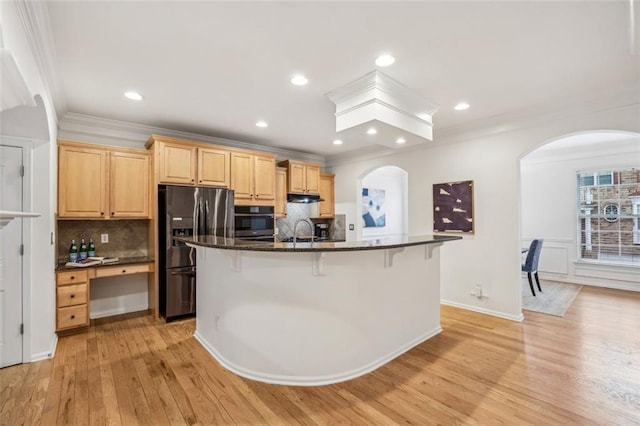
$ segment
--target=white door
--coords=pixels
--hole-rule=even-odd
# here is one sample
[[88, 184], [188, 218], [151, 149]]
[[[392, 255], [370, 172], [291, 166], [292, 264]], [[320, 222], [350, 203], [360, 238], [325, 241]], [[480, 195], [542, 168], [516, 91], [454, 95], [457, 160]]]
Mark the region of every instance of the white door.
[[[22, 304], [23, 268], [21, 251], [22, 241], [22, 219], [14, 219], [0, 231], [0, 367], [23, 363], [22, 324]], [[23, 211], [23, 184], [22, 180], [23, 152], [22, 147], [16, 147], [0, 145], [0, 210], [17, 211]]]

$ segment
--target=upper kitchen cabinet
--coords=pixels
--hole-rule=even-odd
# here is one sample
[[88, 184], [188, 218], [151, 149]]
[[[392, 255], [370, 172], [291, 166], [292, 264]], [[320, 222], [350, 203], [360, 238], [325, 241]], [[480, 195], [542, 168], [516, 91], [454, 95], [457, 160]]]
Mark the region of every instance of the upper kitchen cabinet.
[[195, 185], [197, 150], [196, 146], [161, 141], [155, 146], [159, 153], [158, 160], [159, 183], [177, 184]]
[[320, 197], [325, 201], [319, 202], [318, 209], [319, 217], [335, 217], [335, 211], [334, 180], [335, 174], [321, 173], [319, 186], [320, 190]]
[[320, 176], [320, 165], [317, 164], [301, 162], [292, 160], [287, 160], [279, 163], [278, 165], [288, 169], [287, 184], [287, 192], [291, 193], [310, 194], [319, 194]]
[[287, 175], [287, 168], [277, 167], [275, 179], [276, 179], [276, 187], [275, 210], [275, 218], [281, 218], [286, 217], [287, 213], [287, 189], [286, 185]]
[[137, 218], [149, 218], [149, 190], [150, 158], [147, 151], [65, 141], [59, 141], [58, 176], [58, 217], [62, 219]]
[[231, 152], [231, 187], [235, 192], [235, 203], [238, 205], [274, 205], [275, 201], [275, 155], [253, 152]]
[[210, 148], [197, 147], [198, 164], [198, 186], [230, 187], [230, 154], [229, 150]]
[[145, 148], [154, 150], [154, 155], [157, 162], [156, 172], [157, 176], [156, 182], [160, 184], [172, 184], [196, 186], [230, 187], [230, 151], [224, 147], [215, 145], [195, 142], [173, 138], [153, 135], [147, 142]]
[[116, 152], [110, 152], [110, 192], [109, 203], [110, 217], [115, 218], [149, 218], [149, 200], [150, 156], [146, 153]]

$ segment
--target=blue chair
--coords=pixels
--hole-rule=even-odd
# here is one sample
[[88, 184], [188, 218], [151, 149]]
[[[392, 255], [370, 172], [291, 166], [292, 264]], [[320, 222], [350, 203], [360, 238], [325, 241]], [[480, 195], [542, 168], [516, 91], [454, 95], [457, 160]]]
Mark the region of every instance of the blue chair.
[[525, 262], [521, 268], [522, 272], [527, 272], [528, 279], [533, 296], [536, 296], [533, 285], [531, 274], [534, 274], [539, 291], [542, 292], [538, 275], [538, 264], [542, 246], [543, 242], [543, 239], [534, 239], [531, 243], [529, 248]]

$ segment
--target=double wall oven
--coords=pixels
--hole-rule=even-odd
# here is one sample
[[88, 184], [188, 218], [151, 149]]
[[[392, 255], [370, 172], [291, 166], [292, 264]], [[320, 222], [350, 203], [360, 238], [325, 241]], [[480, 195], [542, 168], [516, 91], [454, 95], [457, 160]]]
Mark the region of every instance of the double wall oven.
[[235, 238], [244, 240], [263, 241], [274, 240], [274, 206], [235, 206]]

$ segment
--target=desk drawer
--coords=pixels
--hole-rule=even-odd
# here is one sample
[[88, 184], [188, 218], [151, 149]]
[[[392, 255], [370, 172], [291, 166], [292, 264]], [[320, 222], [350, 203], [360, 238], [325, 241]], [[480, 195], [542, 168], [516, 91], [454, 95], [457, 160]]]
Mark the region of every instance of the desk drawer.
[[68, 307], [58, 308], [57, 313], [57, 328], [58, 330], [89, 325], [88, 312], [88, 308], [87, 304]]
[[122, 275], [141, 273], [147, 273], [151, 271], [151, 264], [139, 264], [125, 265], [106, 267], [96, 268], [96, 278], [115, 276]]
[[57, 285], [64, 285], [82, 283], [86, 283], [88, 280], [88, 270], [75, 270], [73, 271], [58, 272], [57, 277]]
[[57, 288], [57, 308], [76, 305], [83, 304], [87, 304], [87, 296], [88, 284], [76, 284], [74, 285], [69, 285], [61, 286]]

